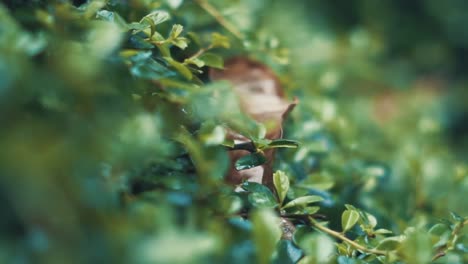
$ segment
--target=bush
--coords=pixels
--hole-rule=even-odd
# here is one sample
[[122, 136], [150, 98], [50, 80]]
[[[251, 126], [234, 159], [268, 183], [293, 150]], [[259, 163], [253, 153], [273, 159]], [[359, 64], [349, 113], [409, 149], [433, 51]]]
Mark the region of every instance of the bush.
[[[463, 3], [456, 1], [382, 1], [378, 4], [351, 0], [336, 5], [323, 1], [295, 1], [119, 0], [59, 1], [25, 0], [0, 3], [0, 146], [0, 202], [2, 206], [0, 259], [2, 263], [66, 263], [70, 262], [113, 263], [407, 263], [468, 263], [467, 208], [465, 198], [468, 188], [465, 61], [467, 41]], [[300, 102], [281, 125], [283, 110], [268, 122], [250, 112], [261, 108], [257, 102], [236, 92], [236, 77], [253, 74], [252, 68], [241, 69], [240, 74], [228, 75], [234, 59], [253, 66], [282, 90], [277, 103], [286, 105], [289, 112], [296, 96]], [[263, 182], [244, 181], [228, 184], [225, 175], [262, 167]], [[248, 155], [233, 159], [236, 150]], [[239, 136], [247, 141], [240, 144], [233, 139]], [[276, 109], [269, 100], [264, 105]]]

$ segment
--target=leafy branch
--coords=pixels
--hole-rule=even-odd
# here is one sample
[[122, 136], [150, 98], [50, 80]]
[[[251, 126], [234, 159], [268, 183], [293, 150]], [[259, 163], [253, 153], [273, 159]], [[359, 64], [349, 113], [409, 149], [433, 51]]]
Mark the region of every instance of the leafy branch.
[[449, 242], [445, 244], [440, 247], [439, 248], [436, 254], [432, 257], [432, 261], [434, 261], [440, 258], [445, 256], [449, 250], [451, 250], [458, 239], [461, 232], [464, 226], [468, 225], [468, 219], [466, 219], [462, 221], [462, 219], [458, 219], [460, 220], [455, 226], [450, 234], [450, 236], [448, 240]]
[[386, 256], [387, 252], [385, 251], [367, 248], [352, 240], [348, 238], [344, 235], [343, 234], [330, 229], [322, 225], [312, 217], [309, 217], [309, 220], [312, 225], [312, 226], [325, 233], [343, 241], [360, 251], [368, 253], [377, 255]]

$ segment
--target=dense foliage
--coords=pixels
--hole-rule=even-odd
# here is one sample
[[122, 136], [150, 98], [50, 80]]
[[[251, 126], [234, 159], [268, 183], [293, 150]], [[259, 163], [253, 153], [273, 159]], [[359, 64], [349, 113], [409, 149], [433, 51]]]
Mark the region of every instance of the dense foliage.
[[[339, 1], [335, 1], [215, 0], [101, 0], [79, 1], [7, 0], [0, 4], [0, 213], [0, 263], [401, 263], [468, 263], [468, 225], [467, 106], [466, 73], [468, 5], [461, 1]], [[272, 141], [264, 138], [266, 128], [239, 110], [238, 100], [229, 82], [209, 80], [209, 69], [223, 69], [224, 61], [234, 56], [250, 58], [268, 65], [278, 76], [288, 98], [299, 97], [299, 103], [284, 124], [284, 140]], [[230, 165], [227, 149], [237, 147], [226, 135], [231, 128], [253, 141], [253, 155], [235, 164], [238, 169], [262, 164], [265, 149], [278, 148], [272, 187], [248, 181], [234, 187], [223, 180]]]

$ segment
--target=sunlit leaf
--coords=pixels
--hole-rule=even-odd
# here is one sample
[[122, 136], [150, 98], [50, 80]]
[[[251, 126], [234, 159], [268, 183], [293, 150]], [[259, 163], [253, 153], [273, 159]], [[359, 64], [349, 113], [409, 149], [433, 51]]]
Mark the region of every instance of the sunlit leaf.
[[293, 140], [281, 139], [274, 139], [276, 140], [272, 140], [267, 146], [269, 148], [296, 148], [299, 146], [299, 142]]
[[170, 16], [168, 12], [160, 10], [156, 11], [155, 11], [143, 17], [141, 21], [151, 21], [153, 25], [157, 25], [162, 23], [170, 19]]
[[205, 65], [211, 67], [221, 69], [225, 68], [224, 67], [223, 60], [221, 56], [211, 53], [205, 53], [198, 58], [203, 61]]
[[178, 37], [180, 37], [178, 36], [182, 33], [183, 29], [183, 26], [179, 24], [174, 24], [171, 30], [170, 34], [170, 38], [174, 39]]
[[286, 196], [289, 189], [289, 179], [287, 175], [282, 171], [276, 171], [273, 175], [273, 180], [277, 195], [278, 195], [279, 203], [282, 204]]
[[389, 238], [382, 239], [376, 247], [377, 250], [381, 250], [386, 251], [396, 250], [401, 244], [402, 240], [400, 237], [387, 237]]
[[283, 208], [284, 209], [294, 207], [303, 207], [308, 205], [308, 204], [322, 201], [323, 199], [322, 197], [318, 196], [310, 195], [312, 196], [303, 196], [295, 199], [289, 202], [281, 208]]
[[216, 33], [212, 33], [212, 46], [214, 47], [218, 47], [229, 48], [230, 46], [229, 38], [227, 38], [227, 37], [215, 32]]
[[351, 229], [358, 221], [360, 217], [358, 212], [353, 210], [345, 210], [342, 215], [341, 221], [342, 225], [343, 232], [345, 232]]

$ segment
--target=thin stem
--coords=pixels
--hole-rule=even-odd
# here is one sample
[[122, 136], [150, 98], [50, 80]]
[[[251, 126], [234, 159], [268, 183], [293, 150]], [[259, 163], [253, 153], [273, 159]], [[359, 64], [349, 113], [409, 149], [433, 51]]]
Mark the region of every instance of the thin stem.
[[433, 257], [431, 261], [433, 262], [438, 259], [446, 255], [446, 253], [442, 251], [441, 252], [437, 252]]
[[311, 217], [309, 217], [309, 220], [314, 227], [321, 231], [325, 233], [341, 240], [347, 243], [356, 249], [367, 253], [385, 256], [388, 252], [374, 249], [370, 249], [363, 246], [359, 244], [354, 241], [349, 239], [342, 234], [333, 230], [330, 229], [322, 225], [321, 225], [315, 220]]
[[202, 48], [194, 54], [188, 58], [186, 59], [188, 60], [192, 60], [197, 58], [214, 47], [213, 46], [211, 43], [211, 45], [205, 48]]
[[232, 24], [224, 18], [222, 14], [213, 6], [206, 0], [195, 0], [203, 9], [217, 20], [219, 24], [220, 24], [224, 27], [235, 36], [240, 39], [244, 38], [243, 34]]

